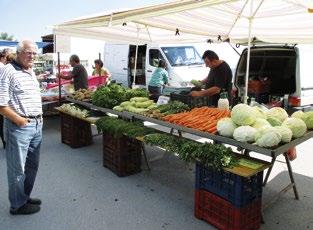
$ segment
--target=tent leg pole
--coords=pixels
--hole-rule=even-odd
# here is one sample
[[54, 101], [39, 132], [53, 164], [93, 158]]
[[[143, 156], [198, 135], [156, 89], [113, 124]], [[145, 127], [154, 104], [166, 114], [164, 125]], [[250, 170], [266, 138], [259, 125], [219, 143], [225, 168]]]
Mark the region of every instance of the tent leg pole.
[[284, 155], [288, 169], [289, 176], [290, 178], [294, 193], [296, 201], [297, 200], [299, 200], [299, 196], [298, 192], [294, 178], [292, 169], [289, 158], [288, 157], [286, 152], [285, 151]]

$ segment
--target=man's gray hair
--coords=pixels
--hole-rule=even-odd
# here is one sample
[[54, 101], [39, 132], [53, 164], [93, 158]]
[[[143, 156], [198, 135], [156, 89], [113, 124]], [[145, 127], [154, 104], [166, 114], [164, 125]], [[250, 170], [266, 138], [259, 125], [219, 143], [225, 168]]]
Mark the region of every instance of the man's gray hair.
[[16, 52], [17, 51], [19, 53], [24, 50], [25, 50], [25, 45], [27, 44], [31, 44], [35, 46], [38, 51], [38, 47], [36, 43], [30, 40], [23, 40], [21, 41], [17, 44]]

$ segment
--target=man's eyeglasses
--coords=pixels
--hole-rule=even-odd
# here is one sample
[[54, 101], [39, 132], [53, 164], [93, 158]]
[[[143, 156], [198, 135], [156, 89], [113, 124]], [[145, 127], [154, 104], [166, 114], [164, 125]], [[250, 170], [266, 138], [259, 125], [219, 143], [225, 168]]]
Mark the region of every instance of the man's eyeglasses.
[[27, 55], [27, 56], [31, 56], [31, 55], [35, 56], [38, 54], [35, 52], [30, 51], [26, 50], [21, 51]]

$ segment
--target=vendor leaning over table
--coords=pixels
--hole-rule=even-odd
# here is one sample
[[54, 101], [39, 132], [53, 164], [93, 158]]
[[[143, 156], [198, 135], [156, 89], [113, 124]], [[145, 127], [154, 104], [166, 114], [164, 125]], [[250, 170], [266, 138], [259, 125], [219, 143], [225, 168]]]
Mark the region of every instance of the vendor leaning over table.
[[88, 89], [88, 76], [87, 72], [85, 68], [81, 63], [80, 65], [80, 60], [78, 56], [76, 55], [71, 55], [70, 60], [69, 59], [70, 64], [73, 68], [73, 69], [68, 76], [66, 76], [63, 74], [62, 73], [58, 74], [58, 77], [68, 80], [73, 79], [75, 92], [76, 91], [80, 89]]
[[224, 89], [228, 94], [228, 98], [231, 94], [232, 80], [232, 72], [228, 64], [224, 61], [219, 59], [218, 55], [214, 51], [208, 50], [204, 52], [202, 58], [208, 68], [209, 66], [210, 70], [207, 78], [203, 79], [201, 82], [205, 85], [205, 89], [200, 91], [192, 91], [190, 94], [191, 96], [196, 97], [209, 96], [209, 106], [217, 107], [217, 104], [221, 93]]

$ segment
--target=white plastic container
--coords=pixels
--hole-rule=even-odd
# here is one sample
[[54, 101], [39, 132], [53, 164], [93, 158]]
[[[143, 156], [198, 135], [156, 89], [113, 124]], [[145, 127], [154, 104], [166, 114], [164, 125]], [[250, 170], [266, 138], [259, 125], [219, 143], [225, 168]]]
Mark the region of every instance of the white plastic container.
[[226, 92], [222, 92], [220, 97], [218, 101], [218, 108], [223, 109], [229, 109], [229, 101], [227, 97], [227, 93]]

